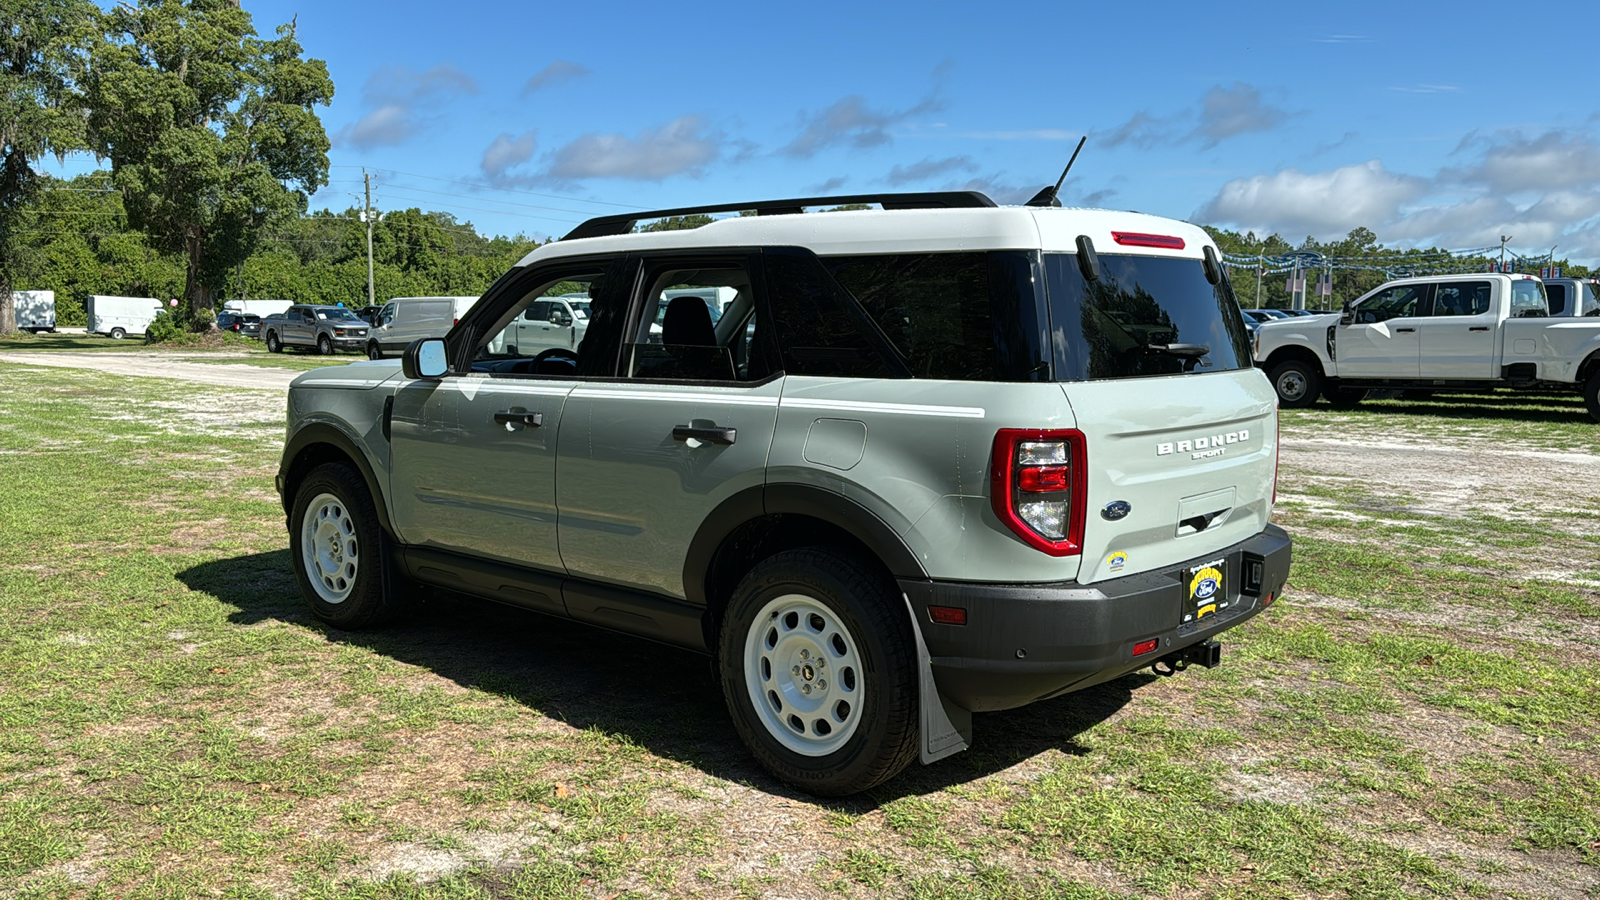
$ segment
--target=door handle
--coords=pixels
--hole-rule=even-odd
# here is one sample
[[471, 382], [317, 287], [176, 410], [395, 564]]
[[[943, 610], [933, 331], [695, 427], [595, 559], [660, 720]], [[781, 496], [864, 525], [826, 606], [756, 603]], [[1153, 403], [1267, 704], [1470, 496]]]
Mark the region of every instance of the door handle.
[[1414, 332], [1416, 329], [1413, 327], [1408, 327], [1404, 328], [1397, 328], [1394, 330], [1398, 333], [1407, 333]]
[[528, 427], [535, 428], [542, 426], [542, 414], [535, 412], [524, 412], [502, 411], [494, 414], [493, 419], [496, 423], [505, 424], [520, 424]]
[[1488, 326], [1473, 326], [1469, 327], [1469, 331], [1476, 332], [1486, 332], [1490, 330]]
[[674, 427], [672, 433], [673, 439], [686, 441], [692, 439], [703, 442], [730, 445], [736, 442], [737, 432], [735, 428], [714, 426], [706, 427], [699, 427], [684, 425]]

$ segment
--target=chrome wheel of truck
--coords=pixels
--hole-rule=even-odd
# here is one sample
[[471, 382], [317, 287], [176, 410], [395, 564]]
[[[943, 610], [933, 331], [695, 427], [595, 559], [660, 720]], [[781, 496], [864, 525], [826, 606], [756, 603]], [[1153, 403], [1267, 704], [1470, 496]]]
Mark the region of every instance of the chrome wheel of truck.
[[738, 734], [759, 762], [775, 776], [815, 795], [842, 796], [865, 790], [898, 774], [916, 755], [920, 726], [913, 626], [891, 578], [872, 563], [819, 547], [780, 552], [756, 565], [735, 587], [721, 624], [718, 660], [724, 697]]

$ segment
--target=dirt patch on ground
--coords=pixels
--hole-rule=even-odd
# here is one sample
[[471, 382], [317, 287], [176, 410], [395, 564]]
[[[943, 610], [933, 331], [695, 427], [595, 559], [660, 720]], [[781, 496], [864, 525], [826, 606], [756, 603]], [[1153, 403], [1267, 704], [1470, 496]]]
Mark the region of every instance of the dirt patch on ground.
[[[192, 361], [198, 354], [178, 353], [84, 353], [0, 352], [0, 362], [77, 369], [89, 369], [109, 374], [176, 380], [239, 388], [249, 388], [284, 393], [295, 376], [301, 373], [294, 371], [241, 364], [197, 363]], [[216, 357], [226, 357], [234, 354], [205, 354]]]

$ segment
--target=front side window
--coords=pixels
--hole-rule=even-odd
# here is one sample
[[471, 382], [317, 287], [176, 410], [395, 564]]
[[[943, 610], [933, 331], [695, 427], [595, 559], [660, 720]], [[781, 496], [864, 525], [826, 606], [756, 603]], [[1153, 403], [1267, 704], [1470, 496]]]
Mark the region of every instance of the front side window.
[[1238, 304], [1226, 278], [1214, 286], [1207, 280], [1201, 259], [1100, 254], [1101, 274], [1093, 283], [1084, 279], [1075, 254], [1047, 254], [1043, 256], [1059, 381], [1094, 380], [1229, 371], [1251, 367], [1249, 345]]
[[1362, 324], [1373, 324], [1386, 321], [1390, 319], [1416, 316], [1425, 298], [1428, 285], [1424, 284], [1400, 285], [1383, 290], [1360, 303], [1356, 308], [1356, 322]]
[[1483, 282], [1444, 283], [1436, 287], [1432, 312], [1433, 317], [1452, 316], [1475, 316], [1487, 313], [1491, 307], [1491, 283]]
[[577, 327], [560, 327], [551, 321], [552, 311], [562, 307], [555, 297], [600, 291], [606, 283], [603, 269], [565, 273], [558, 280], [546, 280], [530, 288], [487, 329], [487, 336], [479, 340], [473, 359], [472, 371], [496, 374], [576, 377], [580, 372], [608, 374], [614, 351], [607, 360], [604, 350], [588, 339], [590, 331], [580, 322]]
[[1544, 317], [1549, 315], [1549, 309], [1542, 282], [1534, 279], [1519, 279], [1512, 282], [1510, 317], [1514, 318], [1527, 317]]
[[378, 315], [378, 324], [382, 325], [386, 325], [394, 321], [396, 308], [392, 302], [383, 306]]

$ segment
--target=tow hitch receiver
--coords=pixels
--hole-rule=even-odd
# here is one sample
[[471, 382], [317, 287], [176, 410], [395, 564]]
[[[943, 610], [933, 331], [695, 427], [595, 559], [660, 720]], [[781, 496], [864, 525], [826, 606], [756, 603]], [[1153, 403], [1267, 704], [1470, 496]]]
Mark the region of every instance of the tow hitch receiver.
[[1152, 671], [1163, 677], [1169, 677], [1183, 671], [1191, 665], [1198, 665], [1207, 668], [1214, 668], [1220, 664], [1222, 645], [1218, 641], [1209, 639], [1166, 655], [1152, 663]]

